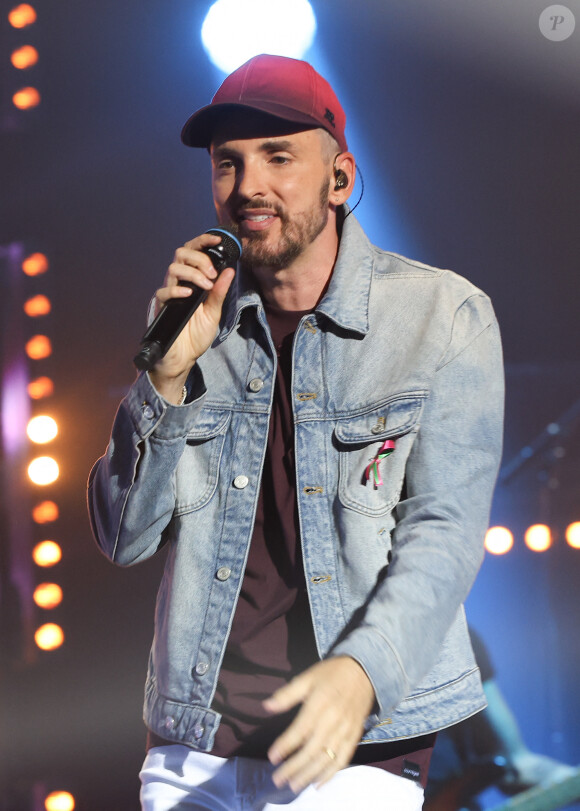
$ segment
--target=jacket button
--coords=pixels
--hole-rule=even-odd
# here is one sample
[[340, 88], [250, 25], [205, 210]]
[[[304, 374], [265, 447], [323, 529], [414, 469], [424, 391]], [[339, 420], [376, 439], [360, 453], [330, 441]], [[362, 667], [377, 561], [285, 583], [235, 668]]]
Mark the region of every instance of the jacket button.
[[193, 735], [195, 740], [200, 740], [203, 736], [205, 729], [204, 725], [203, 725], [199, 723], [194, 725], [193, 731]]
[[244, 489], [248, 485], [249, 481], [248, 477], [244, 475], [239, 475], [234, 478], [233, 484], [236, 489]]
[[216, 574], [217, 579], [223, 582], [228, 580], [231, 575], [231, 569], [227, 567], [220, 567]]
[[164, 725], [165, 729], [169, 731], [174, 729], [176, 723], [174, 718], [170, 716], [166, 716], [165, 720], [164, 721]]
[[262, 390], [264, 386], [264, 381], [259, 378], [253, 378], [249, 383], [249, 388], [252, 392], [256, 393]]
[[141, 406], [143, 415], [146, 419], [150, 420], [154, 418], [155, 414], [154, 410], [150, 404], [145, 401]]
[[195, 671], [198, 675], [202, 676], [206, 674], [208, 672], [209, 668], [209, 663], [205, 662], [200, 662], [195, 666]]

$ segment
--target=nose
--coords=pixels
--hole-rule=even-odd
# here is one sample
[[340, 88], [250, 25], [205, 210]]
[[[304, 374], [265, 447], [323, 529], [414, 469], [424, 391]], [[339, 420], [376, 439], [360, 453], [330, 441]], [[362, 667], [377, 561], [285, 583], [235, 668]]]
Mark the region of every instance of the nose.
[[236, 181], [238, 195], [248, 200], [257, 197], [264, 197], [266, 194], [266, 181], [264, 172], [258, 163], [250, 162], [245, 162], [238, 170]]

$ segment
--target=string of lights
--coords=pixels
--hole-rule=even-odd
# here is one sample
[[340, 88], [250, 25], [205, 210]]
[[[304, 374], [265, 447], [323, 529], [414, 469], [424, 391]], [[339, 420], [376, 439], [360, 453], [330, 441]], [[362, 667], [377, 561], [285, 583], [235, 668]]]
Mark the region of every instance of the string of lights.
[[[0, 590], [4, 602], [8, 592], [13, 608], [11, 615], [16, 618], [11, 659], [15, 673], [42, 667], [46, 657], [55, 656], [65, 642], [65, 631], [58, 612], [64, 601], [63, 589], [58, 577], [59, 567], [65, 556], [56, 531], [60, 512], [55, 487], [60, 475], [57, 450], [60, 432], [54, 412], [54, 385], [51, 373], [53, 346], [50, 334], [51, 299], [49, 293], [50, 263], [47, 255], [19, 242], [0, 247], [0, 258], [5, 266], [4, 317], [1, 338], [0, 392], [2, 404], [2, 458], [4, 477], [3, 521], [8, 539], [8, 573], [5, 577], [10, 588]], [[39, 68], [41, 57], [36, 39], [38, 18], [37, 9], [27, 2], [13, 7], [4, 18], [2, 36], [8, 47], [3, 57], [3, 74], [9, 77], [2, 100], [2, 130], [20, 133], [30, 125], [32, 112], [42, 101]], [[74, 811], [75, 799], [71, 793], [51, 784], [49, 776], [30, 775], [28, 806], [36, 811]]]

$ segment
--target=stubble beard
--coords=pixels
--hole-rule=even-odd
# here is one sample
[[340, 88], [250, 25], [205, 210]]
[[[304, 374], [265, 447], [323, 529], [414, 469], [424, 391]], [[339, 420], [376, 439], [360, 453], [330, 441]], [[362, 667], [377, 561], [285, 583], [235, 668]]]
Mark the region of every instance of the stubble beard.
[[242, 269], [250, 271], [254, 268], [265, 267], [275, 271], [288, 267], [319, 235], [327, 225], [329, 213], [329, 197], [328, 182], [326, 179], [321, 186], [319, 194], [319, 207], [313, 211], [305, 212], [290, 219], [280, 206], [265, 205], [263, 201], [256, 200], [244, 206], [245, 210], [271, 208], [279, 218], [281, 225], [281, 234], [276, 246], [266, 244], [270, 234], [266, 232], [254, 232], [242, 238], [243, 250], [241, 260]]

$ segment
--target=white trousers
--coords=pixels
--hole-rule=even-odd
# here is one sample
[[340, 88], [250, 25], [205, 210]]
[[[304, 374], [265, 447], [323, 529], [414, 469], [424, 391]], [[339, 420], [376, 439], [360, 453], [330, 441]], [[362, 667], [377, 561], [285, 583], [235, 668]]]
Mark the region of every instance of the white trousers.
[[310, 786], [296, 796], [289, 788], [277, 789], [271, 779], [274, 767], [266, 761], [237, 757], [226, 759], [194, 751], [183, 745], [169, 745], [152, 748], [147, 754], [140, 776], [142, 784], [141, 799], [143, 811], [271, 811], [278, 809], [292, 811], [421, 811], [423, 804], [423, 788], [412, 781], [375, 767], [360, 765], [350, 766], [340, 771], [326, 784], [319, 789]]

